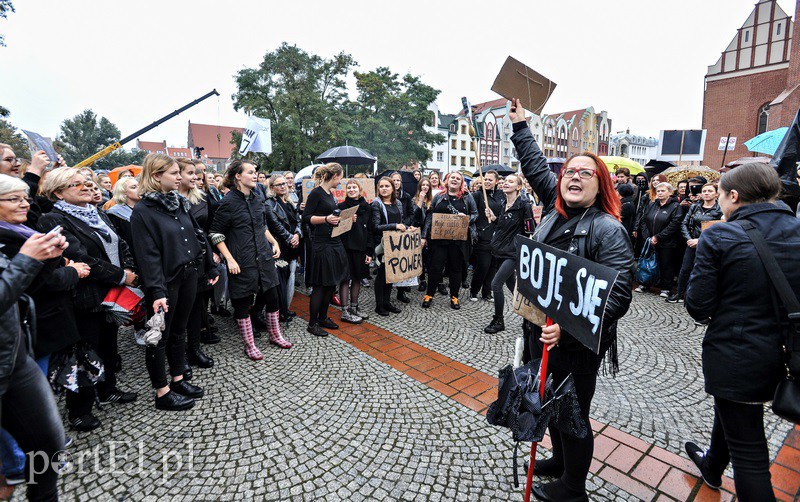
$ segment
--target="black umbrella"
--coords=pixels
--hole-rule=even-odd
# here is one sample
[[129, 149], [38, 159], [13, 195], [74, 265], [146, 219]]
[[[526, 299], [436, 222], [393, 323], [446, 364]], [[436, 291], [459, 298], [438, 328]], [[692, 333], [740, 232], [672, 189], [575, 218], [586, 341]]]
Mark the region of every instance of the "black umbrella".
[[653, 159], [648, 162], [645, 166], [645, 171], [650, 175], [659, 174], [667, 169], [676, 165], [675, 163], [668, 161], [662, 161]]
[[402, 179], [402, 187], [405, 192], [412, 194], [412, 196], [416, 194], [417, 186], [418, 183], [412, 172], [399, 170], [388, 170], [382, 172], [375, 176], [376, 192], [377, 194], [377, 182], [383, 177], [389, 177], [396, 172], [400, 174]]
[[556, 174], [558, 174], [566, 161], [566, 158], [556, 157], [546, 159], [549, 167], [550, 167], [550, 170]]
[[354, 165], [365, 165], [372, 164], [376, 161], [376, 157], [364, 150], [360, 148], [352, 146], [338, 146], [327, 150], [315, 159], [320, 162], [336, 162], [341, 164]]
[[[497, 164], [492, 165], [482, 166], [480, 170], [482, 174], [486, 174], [489, 171], [496, 171], [499, 175], [503, 176], [516, 173], [515, 169], [508, 166]], [[473, 176], [477, 176], [480, 174], [476, 170]]]

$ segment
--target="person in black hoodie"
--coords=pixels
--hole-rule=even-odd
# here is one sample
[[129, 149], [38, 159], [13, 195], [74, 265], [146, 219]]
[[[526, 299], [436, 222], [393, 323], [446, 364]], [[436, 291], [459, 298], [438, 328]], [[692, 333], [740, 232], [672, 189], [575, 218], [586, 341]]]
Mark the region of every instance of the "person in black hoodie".
[[793, 359], [797, 357], [797, 321], [790, 321], [787, 310], [775, 291], [773, 282], [751, 238], [742, 226], [750, 224], [762, 235], [767, 249], [774, 257], [780, 271], [785, 277], [791, 293], [800, 299], [800, 262], [797, 251], [800, 246], [800, 223], [789, 207], [778, 199], [782, 186], [775, 169], [764, 163], [744, 164], [724, 174], [719, 183], [719, 206], [727, 221], [707, 228], [699, 239], [694, 268], [689, 280], [685, 306], [690, 316], [699, 321], [710, 320], [702, 341], [702, 365], [706, 392], [714, 398], [714, 419], [709, 448], [705, 453], [695, 442], [685, 443], [686, 453], [698, 468], [706, 484], [716, 488], [722, 484], [722, 474], [731, 462], [737, 499], [744, 501], [774, 501], [770, 470], [770, 455], [764, 428], [764, 403], [773, 400], [778, 383], [786, 377], [784, 344], [794, 336]]
[[[475, 263], [470, 288], [470, 301], [477, 301], [479, 291], [483, 300], [490, 300], [492, 292], [492, 281], [499, 264], [493, 263], [491, 243], [496, 224], [494, 220], [488, 220], [483, 190], [478, 188], [472, 195], [475, 201], [478, 213], [475, 224], [477, 232], [477, 239], [473, 247], [473, 253], [475, 257]], [[499, 176], [496, 170], [489, 170], [483, 176], [486, 195], [489, 203], [488, 208], [492, 214], [497, 215], [501, 213], [506, 202], [504, 192], [496, 187]]]
[[627, 183], [622, 183], [617, 185], [616, 189], [620, 196], [622, 208], [621, 211], [621, 222], [628, 232], [632, 244], [636, 243], [633, 234], [636, 217], [636, 188], [634, 185]]
[[290, 310], [295, 288], [295, 273], [302, 242], [302, 232], [299, 213], [291, 200], [288, 188], [290, 182], [281, 174], [276, 173], [271, 175], [267, 182], [268, 186], [268, 196], [266, 203], [269, 209], [268, 213], [270, 228], [277, 226], [284, 230], [276, 236], [281, 252], [280, 259], [285, 265], [278, 264], [278, 274], [280, 282], [281, 299], [280, 304], [281, 308], [280, 319], [283, 323], [290, 321], [296, 316], [295, 312]]
[[516, 280], [516, 265], [517, 261], [515, 237], [533, 231], [533, 216], [531, 204], [519, 196], [522, 187], [519, 176], [511, 174], [502, 183], [502, 190], [504, 194], [504, 204], [497, 213], [489, 208], [484, 208], [484, 212], [488, 221], [492, 222], [494, 227], [493, 235], [489, 245], [493, 257], [498, 264], [491, 285], [494, 301], [494, 315], [491, 322], [484, 329], [484, 333], [493, 334], [505, 330], [503, 315], [504, 303], [503, 285], [513, 292]]
[[[655, 186], [655, 200], [649, 203], [643, 213], [638, 230], [645, 239], [649, 239], [652, 246], [654, 246], [660, 274], [659, 285], [661, 292], [660, 296], [667, 298], [674, 283], [674, 279], [678, 269], [674, 254], [674, 250], [679, 236], [682, 210], [677, 198], [673, 195], [674, 189], [668, 182], [662, 182]], [[643, 286], [638, 286], [637, 292], [643, 292]]]
[[366, 313], [358, 309], [361, 280], [370, 277], [369, 265], [373, 254], [370, 248], [373, 242], [371, 234], [371, 208], [362, 194], [362, 187], [356, 180], [352, 179], [345, 184], [346, 198], [338, 205], [340, 210], [344, 210], [358, 205], [358, 207], [351, 230], [341, 236], [342, 242], [347, 252], [350, 280], [343, 282], [340, 286], [340, 297], [342, 309], [342, 321], [357, 324], [368, 318]]
[[697, 246], [702, 230], [702, 223], [706, 221], [718, 220], [722, 219], [722, 212], [717, 202], [717, 190], [714, 184], [705, 184], [701, 192], [701, 200], [691, 206], [681, 225], [681, 234], [686, 243], [686, 249], [679, 275], [677, 292], [665, 300], [669, 303], [683, 302], [690, 275], [694, 265]]
[[[412, 194], [404, 190], [402, 177], [399, 172], [394, 172], [390, 178], [397, 193], [397, 200], [401, 203], [402, 209], [402, 223], [407, 227], [411, 227], [414, 223], [414, 212], [413, 198]], [[397, 287], [397, 299], [403, 303], [409, 303], [410, 299], [407, 294], [411, 288], [407, 287]]]
[[[178, 194], [181, 178], [179, 165], [173, 158], [163, 154], [149, 154], [144, 158], [139, 191], [142, 200], [134, 207], [131, 217], [131, 226], [137, 263], [140, 267], [149, 318], [162, 310], [165, 314], [165, 327], [158, 345], [148, 345], [145, 350], [146, 367], [155, 393], [155, 405], [157, 409], [172, 411], [186, 410], [194, 406], [195, 399], [203, 396], [203, 389], [187, 382], [183, 374], [188, 370], [186, 355], [186, 328], [195, 302], [199, 277], [206, 273], [212, 286], [218, 278], [211, 256], [211, 250], [203, 233], [190, 213], [191, 203]], [[166, 358], [169, 362], [170, 380], [166, 372]]]

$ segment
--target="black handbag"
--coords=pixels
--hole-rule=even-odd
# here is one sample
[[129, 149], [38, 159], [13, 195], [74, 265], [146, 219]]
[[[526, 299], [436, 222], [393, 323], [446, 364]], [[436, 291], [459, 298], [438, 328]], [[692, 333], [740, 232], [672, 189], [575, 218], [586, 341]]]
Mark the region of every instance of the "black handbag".
[[800, 334], [800, 303], [790, 286], [785, 275], [779, 266], [774, 256], [767, 246], [763, 236], [753, 223], [746, 221], [737, 221], [747, 234], [753, 243], [766, 269], [775, 290], [778, 294], [788, 314], [789, 326], [785, 331], [786, 337], [783, 348], [785, 360], [786, 376], [779, 382], [773, 399], [772, 410], [778, 416], [796, 424], [800, 424], [800, 350], [795, 350], [794, 344]]

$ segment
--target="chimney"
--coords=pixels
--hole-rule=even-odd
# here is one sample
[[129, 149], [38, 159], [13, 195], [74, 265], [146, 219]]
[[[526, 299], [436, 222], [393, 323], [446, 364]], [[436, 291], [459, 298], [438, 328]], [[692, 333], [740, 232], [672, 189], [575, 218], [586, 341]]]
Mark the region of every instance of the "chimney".
[[795, 85], [800, 84], [800, 22], [798, 22], [798, 14], [800, 14], [800, 0], [796, 0], [796, 6], [792, 34], [790, 56], [790, 65], [787, 80], [787, 88], [792, 89]]

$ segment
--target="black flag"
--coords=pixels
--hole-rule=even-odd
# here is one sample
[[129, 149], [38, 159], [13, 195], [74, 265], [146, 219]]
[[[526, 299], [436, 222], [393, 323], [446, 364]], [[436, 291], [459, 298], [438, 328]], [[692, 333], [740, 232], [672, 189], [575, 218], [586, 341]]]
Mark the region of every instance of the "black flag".
[[785, 196], [796, 197], [800, 196], [800, 187], [797, 180], [797, 163], [800, 162], [800, 111], [799, 109], [790, 127], [781, 143], [775, 153], [771, 161], [771, 165], [776, 169], [783, 185]]

